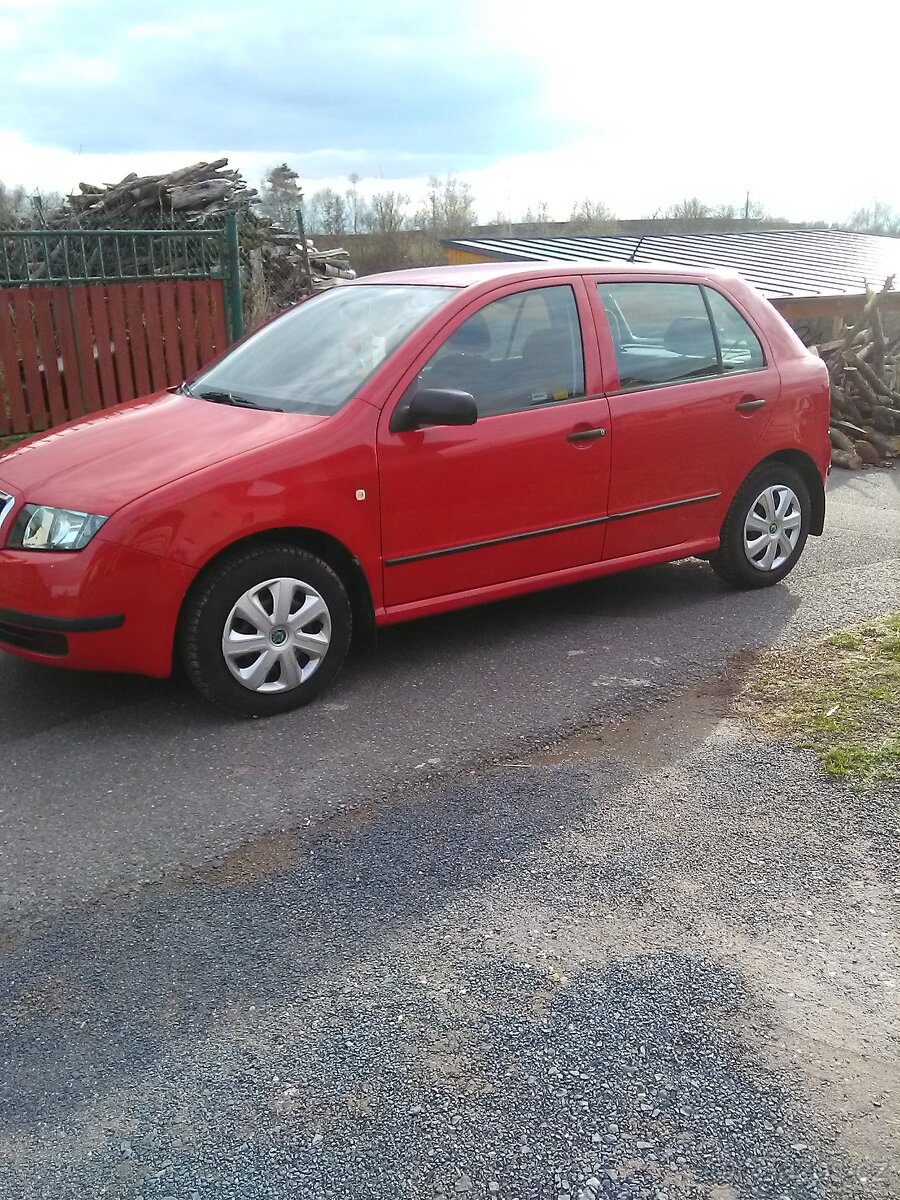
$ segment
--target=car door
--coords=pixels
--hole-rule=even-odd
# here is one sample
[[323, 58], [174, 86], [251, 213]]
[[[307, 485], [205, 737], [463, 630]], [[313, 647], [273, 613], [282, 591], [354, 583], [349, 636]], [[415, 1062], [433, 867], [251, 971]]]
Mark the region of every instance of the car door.
[[612, 460], [605, 559], [616, 559], [715, 536], [732, 495], [756, 461], [755, 452], [781, 391], [780, 375], [758, 333], [727, 296], [701, 283], [607, 278], [595, 283], [594, 299], [609, 391]]
[[[378, 454], [381, 498], [385, 607], [394, 610], [433, 598], [457, 596], [594, 562], [602, 559], [609, 461], [606, 433], [609, 411], [603, 391], [598, 350], [587, 288], [580, 276], [505, 285], [462, 310], [439, 341], [423, 352], [399, 381], [379, 421]], [[392, 430], [392, 417], [418, 389], [458, 388], [475, 396], [479, 416], [473, 425]]]

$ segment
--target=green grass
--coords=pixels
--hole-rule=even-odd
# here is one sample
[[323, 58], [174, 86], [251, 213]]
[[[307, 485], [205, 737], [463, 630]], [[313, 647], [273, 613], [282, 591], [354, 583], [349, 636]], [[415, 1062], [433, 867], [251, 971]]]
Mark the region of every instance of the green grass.
[[827, 775], [863, 783], [900, 781], [900, 612], [841, 631], [827, 638], [787, 650], [773, 651], [761, 657], [751, 670], [741, 698], [744, 710], [758, 723], [777, 735], [787, 736], [805, 748], [814, 749]]

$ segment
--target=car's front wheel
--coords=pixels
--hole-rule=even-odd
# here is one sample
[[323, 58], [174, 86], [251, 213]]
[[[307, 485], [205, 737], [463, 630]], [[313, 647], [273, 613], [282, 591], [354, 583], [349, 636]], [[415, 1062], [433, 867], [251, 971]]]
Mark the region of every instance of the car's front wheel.
[[774, 461], [763, 464], [751, 473], [738, 491], [722, 526], [719, 550], [710, 556], [710, 563], [721, 579], [737, 587], [757, 588], [775, 585], [792, 570], [802, 554], [809, 532], [811, 513], [811, 501], [808, 487], [800, 474], [788, 464]]
[[310, 552], [290, 545], [263, 545], [246, 549], [223, 560], [198, 582], [188, 599], [180, 629], [180, 651], [188, 676], [198, 691], [215, 705], [249, 716], [267, 716], [293, 709], [309, 702], [331, 683], [342, 667], [350, 645], [352, 630], [351, 608], [346, 589], [333, 569]]

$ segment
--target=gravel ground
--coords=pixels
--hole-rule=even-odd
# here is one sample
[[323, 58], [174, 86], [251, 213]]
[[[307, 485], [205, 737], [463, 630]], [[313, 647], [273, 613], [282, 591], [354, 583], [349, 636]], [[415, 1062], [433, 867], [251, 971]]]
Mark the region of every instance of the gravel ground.
[[3, 1077], [0, 1194], [13, 1200], [339, 1198], [378, 1200], [497, 1195], [505, 1200], [886, 1198], [900, 1194], [897, 1097], [896, 952], [890, 914], [897, 901], [897, 794], [856, 791], [824, 779], [808, 754], [755, 736], [728, 713], [739, 665], [730, 678], [687, 692], [634, 717], [451, 779], [403, 785], [391, 797], [294, 832], [268, 834], [209, 866], [56, 914], [9, 938], [0, 1007], [7, 1068]]

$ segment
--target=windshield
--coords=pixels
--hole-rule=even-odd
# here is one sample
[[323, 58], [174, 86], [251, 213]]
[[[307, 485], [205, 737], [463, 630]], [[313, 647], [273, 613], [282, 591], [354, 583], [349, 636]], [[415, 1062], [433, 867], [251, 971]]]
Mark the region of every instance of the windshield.
[[192, 379], [189, 391], [197, 397], [228, 398], [235, 402], [292, 412], [330, 414], [351, 399], [361, 385], [420, 323], [457, 290], [450, 287], [399, 285], [355, 285], [351, 287], [337, 287], [298, 306], [256, 332], [210, 369]]

